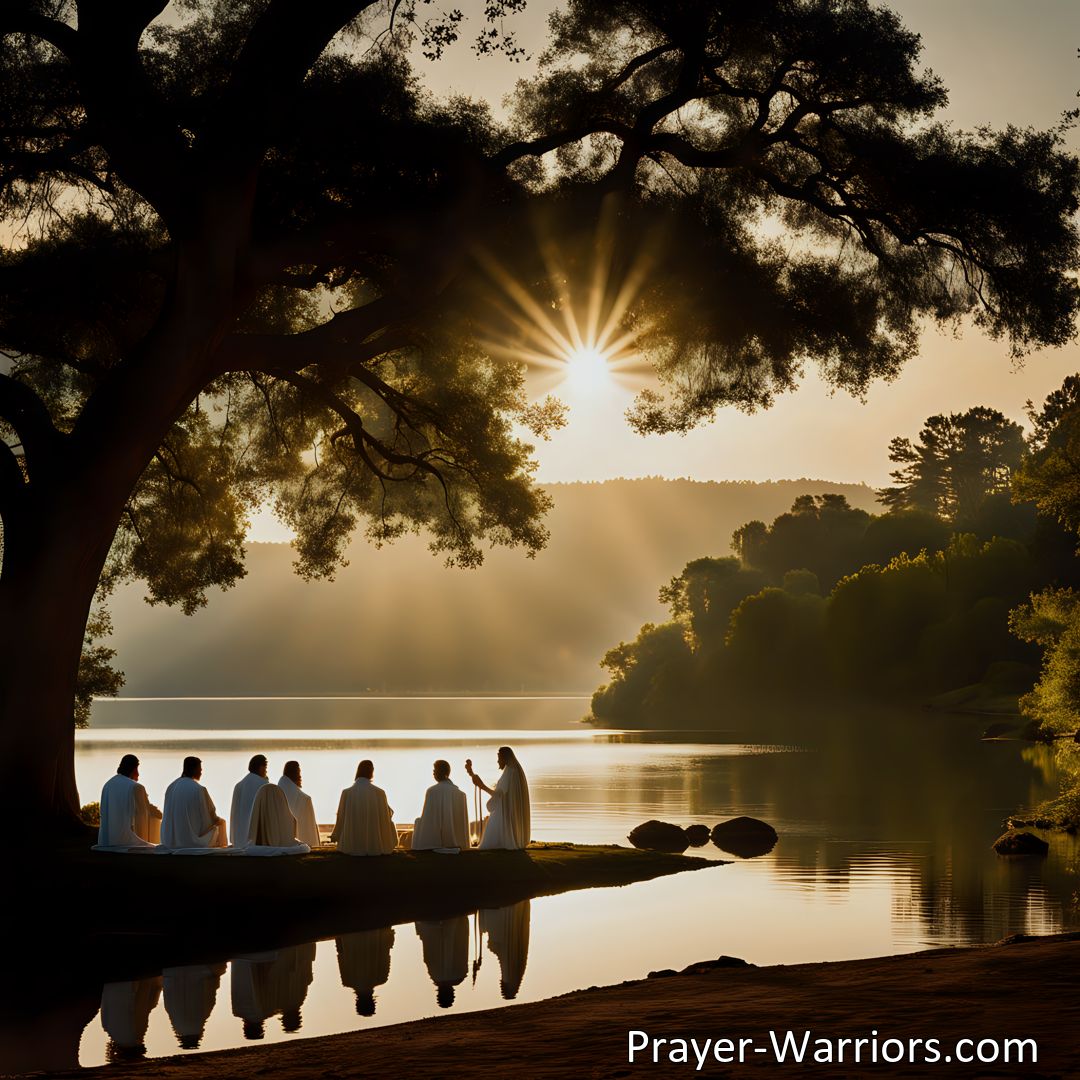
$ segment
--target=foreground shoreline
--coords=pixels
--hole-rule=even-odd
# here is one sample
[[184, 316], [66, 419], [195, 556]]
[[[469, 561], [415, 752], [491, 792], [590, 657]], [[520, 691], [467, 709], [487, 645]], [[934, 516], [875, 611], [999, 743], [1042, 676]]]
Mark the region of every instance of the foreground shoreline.
[[56, 1074], [117, 1080], [201, 1080], [205, 1078], [320, 1080], [329, 1074], [341, 1080], [379, 1075], [428, 1078], [481, 1075], [516, 1076], [539, 1080], [569, 1077], [695, 1076], [693, 1054], [688, 1064], [654, 1063], [646, 1054], [627, 1062], [627, 1031], [632, 1028], [665, 1038], [747, 1038], [767, 1046], [769, 1030], [811, 1031], [813, 1037], [867, 1037], [875, 1030], [881, 1039], [937, 1038], [948, 1049], [960, 1038], [1035, 1039], [1038, 1046], [1038, 1064], [929, 1065], [895, 1064], [777, 1064], [769, 1054], [748, 1057], [744, 1065], [704, 1064], [703, 1075], [729, 1075], [733, 1069], [820, 1077], [946, 1074], [1055, 1077], [1080, 1075], [1080, 982], [1075, 976], [1080, 955], [1080, 933], [1041, 938], [1013, 938], [993, 946], [944, 949], [865, 960], [763, 967], [721, 967], [699, 974], [684, 974], [579, 991], [544, 1001], [330, 1036]]

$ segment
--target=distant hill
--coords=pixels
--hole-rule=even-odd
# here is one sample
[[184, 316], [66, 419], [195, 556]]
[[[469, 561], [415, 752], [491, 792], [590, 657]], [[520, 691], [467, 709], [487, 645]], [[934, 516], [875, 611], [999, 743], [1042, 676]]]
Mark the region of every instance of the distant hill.
[[764, 483], [645, 479], [546, 485], [556, 503], [548, 521], [553, 539], [534, 561], [517, 552], [493, 550], [479, 571], [448, 570], [429, 553], [422, 538], [410, 537], [380, 551], [358, 542], [350, 549], [350, 563], [332, 583], [304, 583], [291, 572], [292, 550], [285, 544], [252, 544], [247, 551], [248, 576], [234, 590], [211, 594], [208, 608], [193, 617], [145, 604], [139, 587], [123, 588], [111, 602], [119, 664], [128, 674], [124, 696], [297, 695], [451, 692], [591, 692], [603, 678], [597, 661], [610, 646], [635, 635], [643, 622], [664, 617], [657, 589], [694, 557], [728, 554], [731, 532], [750, 519], [772, 520], [803, 493], [842, 492], [853, 505], [874, 509], [873, 491], [865, 486], [801, 480]]

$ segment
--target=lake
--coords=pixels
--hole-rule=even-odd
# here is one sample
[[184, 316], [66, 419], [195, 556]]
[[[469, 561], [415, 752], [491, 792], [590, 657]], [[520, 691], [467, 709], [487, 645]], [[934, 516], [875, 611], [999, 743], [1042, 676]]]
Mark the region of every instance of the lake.
[[495, 747], [510, 742], [526, 770], [533, 798], [533, 839], [620, 844], [633, 826], [650, 818], [710, 825], [741, 813], [768, 820], [781, 836], [776, 848], [759, 858], [738, 859], [709, 845], [691, 853], [734, 862], [727, 866], [635, 885], [548, 897], [439, 922], [401, 925], [162, 973], [162, 977], [104, 986], [98, 1016], [72, 1019], [66, 1036], [81, 1065], [95, 1065], [116, 1057], [165, 1054], [316, 1035], [542, 998], [728, 954], [759, 964], [846, 959], [1080, 928], [1076, 898], [1079, 852], [1075, 838], [1054, 835], [1046, 860], [1001, 860], [989, 848], [1007, 814], [1057, 792], [1053, 755], [1044, 747], [979, 740], [980, 721], [918, 712], [729, 716], [721, 733], [628, 733], [596, 731], [579, 725], [586, 699], [419, 699], [127, 700], [98, 704], [93, 728], [78, 733], [77, 772], [84, 801], [94, 798], [124, 752], [136, 751], [151, 799], [157, 803], [186, 753], [203, 757], [204, 781], [222, 814], [251, 754], [266, 753], [274, 780], [287, 758], [298, 758], [320, 822], [328, 823], [360, 757], [371, 757], [399, 823], [416, 817], [435, 757], [446, 757], [461, 783], [465, 757], [493, 784]]

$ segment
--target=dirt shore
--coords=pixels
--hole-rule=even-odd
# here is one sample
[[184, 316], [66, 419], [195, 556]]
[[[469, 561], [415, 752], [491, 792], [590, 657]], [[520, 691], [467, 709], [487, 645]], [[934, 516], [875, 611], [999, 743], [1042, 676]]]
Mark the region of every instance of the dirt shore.
[[[628, 1029], [642, 1029], [655, 1038], [754, 1039], [754, 1046], [770, 1047], [769, 1031], [811, 1032], [807, 1063], [778, 1065], [772, 1053], [748, 1053], [745, 1064], [720, 1064], [711, 1056], [701, 1071], [706, 1075], [732, 1075], [751, 1067], [755, 1073], [820, 1077], [945, 1075], [1080, 1077], [1080, 933], [1039, 939], [1014, 939], [989, 947], [939, 950], [879, 959], [792, 966], [727, 967], [577, 992], [548, 1001], [334, 1036], [83, 1071], [84, 1080], [99, 1074], [103, 1080], [263, 1080], [343, 1080], [372, 1076], [426, 1078], [486, 1076], [536, 1080], [559, 1078], [689, 1077], [696, 1073], [692, 1048], [686, 1065], [668, 1061], [669, 1044], [660, 1047], [658, 1064], [646, 1052], [628, 1063]], [[813, 1064], [814, 1038], [869, 1038], [876, 1030], [880, 1046], [887, 1039], [938, 1039], [941, 1062], [854, 1064], [850, 1045], [843, 1063]], [[945, 1056], [975, 1051], [956, 1042], [967, 1039], [1035, 1039], [1038, 1063], [946, 1064]]]

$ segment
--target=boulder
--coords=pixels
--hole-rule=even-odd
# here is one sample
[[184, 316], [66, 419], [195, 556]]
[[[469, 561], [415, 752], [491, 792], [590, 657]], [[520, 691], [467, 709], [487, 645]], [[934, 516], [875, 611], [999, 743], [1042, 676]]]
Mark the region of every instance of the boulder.
[[685, 828], [685, 833], [691, 847], [699, 847], [708, 843], [711, 834], [710, 830], [706, 825], [695, 824]]
[[771, 825], [754, 817], [740, 816], [714, 826], [711, 835], [712, 843], [720, 849], [744, 858], [751, 858], [766, 854], [774, 847], [779, 837]]
[[697, 962], [690, 965], [679, 973], [684, 975], [705, 974], [718, 969], [727, 968], [748, 968], [756, 966], [740, 958], [722, 955], [716, 959]]
[[1021, 855], [1026, 856], [1032, 855], [1043, 856], [1048, 855], [1049, 843], [1029, 832], [1018, 832], [1014, 830], [1009, 830], [1000, 836], [993, 844], [993, 848], [997, 854], [1011, 856]]
[[685, 830], [674, 824], [655, 820], [651, 820], [637, 826], [629, 833], [628, 838], [632, 845], [639, 848], [669, 852], [682, 853], [690, 844]]

